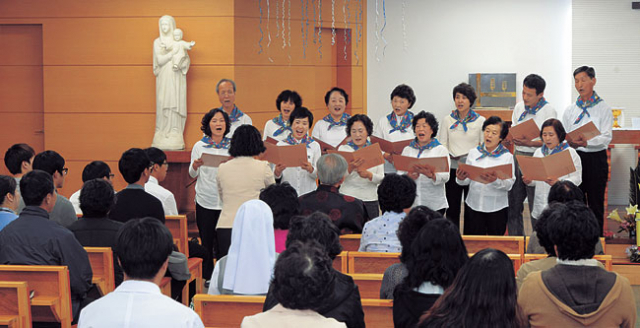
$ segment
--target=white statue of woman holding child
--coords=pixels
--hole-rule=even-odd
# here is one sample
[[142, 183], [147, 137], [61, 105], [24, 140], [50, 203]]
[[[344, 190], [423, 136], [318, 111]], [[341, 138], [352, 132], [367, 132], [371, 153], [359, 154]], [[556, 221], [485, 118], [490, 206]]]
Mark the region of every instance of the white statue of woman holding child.
[[195, 45], [195, 41], [187, 42], [182, 40], [182, 30], [176, 28], [176, 24], [173, 17], [166, 15], [160, 18], [159, 23], [160, 37], [154, 40], [153, 49], [153, 71], [156, 78], [156, 126], [152, 146], [166, 150], [181, 150], [185, 147], [183, 134], [186, 120], [187, 108], [186, 92], [187, 94], [186, 77], [190, 64], [190, 60], [187, 52]]

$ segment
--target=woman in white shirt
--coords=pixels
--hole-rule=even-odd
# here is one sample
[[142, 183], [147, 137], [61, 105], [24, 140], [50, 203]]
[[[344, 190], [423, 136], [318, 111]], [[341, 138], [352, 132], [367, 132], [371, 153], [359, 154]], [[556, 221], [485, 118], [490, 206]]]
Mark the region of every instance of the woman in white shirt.
[[[450, 175], [455, 176], [457, 167], [459, 162], [464, 163], [469, 150], [476, 147], [482, 143], [483, 133], [482, 128], [485, 118], [479, 115], [471, 108], [477, 97], [474, 88], [466, 83], [461, 83], [453, 88], [453, 98], [456, 108], [448, 115], [444, 117], [440, 130], [439, 140], [449, 151], [451, 161], [450, 170]], [[460, 217], [461, 199], [468, 196], [469, 192], [468, 186], [459, 186], [454, 179], [450, 179], [446, 184], [446, 196], [449, 207], [446, 212], [446, 217], [459, 227]]]
[[303, 195], [316, 189], [316, 184], [317, 172], [315, 167], [317, 161], [321, 155], [320, 145], [312, 139], [308, 134], [309, 128], [313, 123], [313, 115], [306, 107], [297, 107], [292, 113], [289, 119], [292, 129], [292, 133], [284, 140], [279, 142], [277, 145], [282, 146], [302, 144], [306, 144], [307, 154], [307, 161], [298, 167], [286, 167], [280, 163], [276, 165], [274, 171], [275, 178], [288, 183], [295, 188], [299, 196]]
[[206, 113], [201, 122], [201, 129], [204, 134], [201, 140], [194, 144], [191, 154], [191, 163], [189, 167], [189, 175], [193, 178], [197, 178], [195, 187], [196, 219], [200, 237], [203, 245], [206, 250], [206, 257], [203, 263], [203, 277], [210, 277], [213, 267], [213, 260], [217, 246], [216, 226], [222, 209], [222, 204], [217, 185], [217, 167], [203, 166], [202, 154], [207, 154], [228, 156], [230, 141], [226, 136], [230, 129], [230, 122], [228, 114], [223, 109], [215, 108]]
[[346, 137], [349, 132], [345, 132], [345, 127], [348, 121], [351, 116], [345, 112], [346, 106], [348, 104], [349, 98], [345, 90], [337, 87], [334, 87], [326, 93], [324, 98], [329, 114], [325, 116], [322, 120], [318, 121], [313, 129], [312, 137], [320, 140], [336, 148]]
[[284, 90], [277, 96], [276, 103], [277, 108], [280, 113], [278, 116], [266, 122], [263, 133], [263, 141], [270, 137], [278, 141], [282, 141], [290, 134], [291, 130], [289, 119], [290, 115], [295, 108], [302, 106], [302, 99], [296, 91]]
[[523, 174], [523, 182], [528, 185], [535, 187], [535, 191], [534, 206], [531, 215], [531, 222], [534, 229], [538, 218], [547, 205], [548, 194], [551, 188], [556, 182], [568, 180], [578, 186], [582, 183], [582, 165], [581, 160], [574, 148], [569, 147], [569, 144], [565, 141], [566, 133], [561, 121], [552, 118], [545, 121], [542, 125], [540, 135], [543, 145], [534, 152], [533, 157], [544, 157], [565, 151], [569, 152], [576, 170], [573, 172], [558, 178], [551, 177], [543, 181], [533, 181], [528, 179]]
[[[414, 135], [411, 127], [414, 114], [408, 109], [412, 108], [416, 101], [416, 97], [412, 88], [404, 83], [396, 87], [392, 92], [390, 98], [391, 98], [392, 112], [388, 115], [381, 117], [374, 129], [373, 135], [388, 141], [395, 142], [413, 139]], [[391, 154], [385, 152], [384, 156], [385, 160], [385, 173], [395, 173], [396, 169], [391, 162]]]
[[469, 194], [465, 201], [464, 235], [504, 235], [508, 218], [508, 193], [515, 181], [513, 161], [513, 155], [501, 143], [508, 134], [508, 128], [506, 123], [496, 116], [492, 116], [483, 123], [484, 144], [470, 150], [466, 160], [466, 164], [482, 168], [487, 168], [507, 164], [511, 164], [511, 179], [498, 179], [496, 172], [488, 173], [480, 177], [488, 183], [483, 183], [469, 179], [467, 172], [459, 168], [456, 172], [456, 182], [460, 185], [469, 185]]
[[[425, 111], [421, 111], [414, 116], [412, 124], [414, 133], [417, 137], [402, 151], [402, 156], [421, 158], [446, 157], [449, 164], [449, 151], [440, 143], [436, 137], [438, 130], [438, 122], [434, 115]], [[445, 184], [450, 178], [450, 171], [436, 173], [424, 165], [416, 168], [416, 172], [409, 172], [408, 175], [416, 181], [417, 187], [416, 198], [413, 206], [423, 205], [433, 210], [444, 214], [448, 206], [445, 191]]]
[[[362, 161], [353, 161], [349, 164], [350, 168], [350, 172], [343, 183], [340, 188], [340, 192], [346, 195], [354, 197], [363, 201], [369, 218], [372, 219], [379, 216], [379, 208], [377, 192], [378, 186], [384, 177], [384, 166], [383, 164], [364, 170], [358, 168], [362, 165]], [[373, 130], [373, 124], [369, 117], [363, 114], [356, 114], [349, 119], [346, 126], [346, 131], [351, 140], [346, 144], [339, 147], [338, 151], [350, 152], [354, 152], [359, 149], [369, 146], [371, 143], [368, 139]]]

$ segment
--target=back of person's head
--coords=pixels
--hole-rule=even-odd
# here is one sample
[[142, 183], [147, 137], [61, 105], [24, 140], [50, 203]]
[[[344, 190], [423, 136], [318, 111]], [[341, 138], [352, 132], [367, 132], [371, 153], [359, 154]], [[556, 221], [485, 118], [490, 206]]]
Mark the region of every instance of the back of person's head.
[[55, 187], [54, 187], [52, 175], [42, 170], [33, 170], [25, 175], [20, 181], [20, 191], [24, 202], [26, 206], [40, 206], [48, 194], [54, 193]]
[[27, 144], [22, 143], [12, 145], [5, 153], [4, 160], [5, 165], [11, 174], [15, 175], [22, 173], [22, 168], [24, 162], [30, 163], [32, 158], [36, 155], [34, 149]]
[[290, 115], [289, 120], [289, 124], [293, 126], [293, 122], [297, 119], [303, 119], [307, 117], [309, 125], [308, 123], [309, 128], [311, 128], [313, 124], [314, 118], [313, 114], [310, 110], [305, 107], [296, 107]]
[[556, 182], [550, 189], [548, 196], [548, 203], [550, 204], [554, 202], [565, 203], [572, 201], [584, 202], [584, 194], [581, 189], [572, 182], [568, 180], [562, 180]]
[[551, 241], [548, 231], [548, 225], [552, 218], [553, 211], [551, 208], [547, 207], [541, 214], [536, 223], [535, 228], [535, 232], [538, 239], [540, 245], [544, 248], [546, 253], [550, 256], [556, 256], [554, 245]]
[[17, 185], [16, 180], [12, 177], [4, 175], [0, 175], [0, 204], [4, 203], [8, 194], [15, 196], [16, 192]]
[[110, 183], [103, 179], [99, 178], [87, 181], [84, 183], [79, 196], [80, 208], [85, 218], [101, 218], [106, 217], [114, 204], [115, 197], [113, 188]]
[[401, 213], [405, 209], [410, 208], [414, 201], [416, 196], [416, 184], [411, 178], [406, 175], [390, 174], [386, 174], [377, 190], [378, 199], [382, 213], [391, 212]]
[[53, 176], [56, 171], [62, 176], [65, 163], [64, 158], [58, 153], [52, 150], [48, 150], [43, 152], [36, 155], [33, 161], [33, 169], [41, 170], [46, 172]]
[[341, 155], [334, 153], [330, 153], [321, 156], [317, 161], [317, 171], [318, 179], [321, 184], [330, 185], [334, 185], [340, 183], [347, 173], [348, 165], [345, 159]]
[[273, 295], [278, 302], [286, 308], [303, 310], [305, 309], [318, 310], [328, 296], [333, 292], [335, 281], [332, 269], [332, 260], [327, 254], [321, 245], [313, 240], [304, 243], [296, 241], [287, 246], [286, 250], [281, 253], [276, 262], [272, 283]]
[[139, 148], [131, 148], [123, 153], [118, 163], [118, 167], [120, 172], [124, 179], [127, 183], [131, 184], [135, 183], [140, 180], [142, 175], [144, 171], [150, 168], [151, 162], [147, 155], [145, 151]]
[[147, 217], [140, 219], [135, 219], [127, 221], [119, 230], [116, 237], [116, 253], [124, 272], [129, 279], [144, 280], [149, 280], [154, 278], [167, 260], [173, 249], [173, 239], [171, 234], [167, 227], [155, 218]]
[[234, 132], [230, 144], [229, 155], [233, 157], [248, 156], [256, 156], [265, 151], [266, 150], [259, 131], [251, 125], [246, 124], [238, 127]]
[[452, 222], [444, 218], [440, 218], [431, 221], [421, 228], [417, 236], [411, 244], [408, 258], [405, 264], [408, 271], [408, 275], [403, 284], [409, 289], [418, 288], [423, 282], [427, 282], [440, 286], [445, 289], [451, 285], [461, 267], [467, 262], [468, 258], [467, 250], [459, 232], [459, 228], [455, 226]]
[[400, 223], [396, 234], [401, 244], [402, 248], [400, 257], [400, 261], [404, 263], [411, 249], [411, 245], [423, 226], [427, 224], [429, 221], [444, 217], [438, 212], [434, 211], [423, 205], [418, 205], [420, 206], [413, 207], [404, 219]]
[[95, 179], [101, 179], [110, 177], [111, 171], [110, 167], [105, 162], [101, 161], [93, 161], [85, 166], [82, 173], [82, 181], [85, 182]]
[[565, 204], [559, 203], [550, 204], [548, 210], [550, 211], [547, 226], [547, 232], [550, 240], [557, 249], [557, 257], [562, 260], [574, 260], [589, 259], [593, 257], [596, 245], [599, 239], [600, 228], [596, 218], [592, 211], [588, 206], [580, 202], [574, 201]]
[[317, 241], [325, 250], [332, 260], [343, 250], [339, 238], [339, 230], [325, 213], [315, 212], [308, 216], [296, 216], [291, 219], [286, 241], [287, 249], [293, 242], [298, 241], [305, 242], [313, 240]]
[[300, 204], [296, 190], [287, 181], [279, 184], [273, 184], [264, 189], [260, 192], [259, 199], [268, 204], [272, 211], [274, 220], [274, 229], [286, 230], [289, 229], [289, 223], [292, 217], [299, 214]]
[[524, 78], [523, 85], [528, 88], [537, 90], [536, 91], [536, 95], [538, 95], [543, 92], [544, 92], [546, 85], [546, 83], [544, 79], [540, 76], [536, 74], [531, 74]]
[[167, 157], [164, 151], [155, 147], [151, 147], [144, 149], [144, 150], [148, 157], [151, 162], [151, 165], [157, 164], [161, 166], [162, 165], [166, 162], [167, 158]]
[[425, 315], [420, 320], [419, 327], [518, 327], [523, 326], [523, 321], [517, 304], [515, 276], [512, 262], [506, 254], [498, 250], [489, 248], [482, 250], [471, 257], [458, 273], [452, 284]]

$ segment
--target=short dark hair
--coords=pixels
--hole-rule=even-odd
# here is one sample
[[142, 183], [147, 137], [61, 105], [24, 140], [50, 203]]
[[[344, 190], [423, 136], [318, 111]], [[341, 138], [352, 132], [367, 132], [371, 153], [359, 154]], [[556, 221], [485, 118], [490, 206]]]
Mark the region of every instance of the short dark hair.
[[600, 230], [598, 222], [592, 210], [586, 204], [576, 201], [565, 203], [554, 203], [549, 205], [548, 210], [550, 210], [547, 226], [547, 232], [550, 240], [557, 248], [557, 255], [560, 260], [574, 260], [589, 259], [593, 257], [596, 245], [599, 239]]
[[114, 190], [110, 183], [103, 179], [99, 178], [97, 179], [89, 180], [84, 183], [79, 196], [80, 206], [84, 217], [89, 218], [102, 218], [107, 216], [114, 204], [115, 200]]
[[554, 130], [559, 139], [559, 143], [561, 143], [565, 140], [566, 136], [566, 132], [560, 120], [554, 118], [550, 118], [543, 122], [542, 126], [540, 128], [540, 137], [542, 140], [542, 134], [545, 127], [549, 127], [549, 126], [553, 127]]
[[34, 170], [24, 175], [20, 181], [20, 190], [22, 198], [26, 206], [40, 206], [43, 202], [47, 195], [55, 192], [55, 188], [52, 175], [42, 170], [34, 169]]
[[56, 171], [63, 175], [63, 170], [65, 165], [65, 161], [63, 157], [58, 153], [52, 150], [47, 150], [36, 155], [34, 159], [32, 167], [36, 169], [44, 171], [52, 175], [53, 175]]
[[111, 175], [111, 170], [107, 163], [100, 161], [93, 161], [86, 165], [83, 170], [82, 175], [82, 182], [86, 182], [94, 179], [107, 178]]
[[151, 165], [157, 164], [161, 166], [162, 164], [166, 162], [167, 158], [165, 152], [158, 148], [154, 147], [150, 147], [145, 149], [144, 150], [148, 157], [151, 162]]
[[556, 256], [553, 242], [551, 242], [547, 229], [548, 223], [553, 212], [554, 211], [547, 207], [540, 215], [535, 225], [535, 232], [541, 246], [545, 249], [546, 253], [550, 256]]
[[592, 67], [586, 66], [582, 66], [575, 69], [575, 71], [573, 73], [574, 79], [577, 74], [584, 72], [592, 79], [596, 77], [596, 73], [594, 68]]
[[204, 115], [201, 121], [201, 130], [206, 136], [211, 137], [212, 133], [210, 126], [210, 122], [216, 113], [222, 113], [223, 117], [225, 121], [225, 129], [223, 135], [225, 137], [230, 130], [231, 125], [229, 116], [223, 109], [217, 108], [212, 109]]
[[115, 250], [123, 270], [129, 278], [147, 280], [155, 277], [173, 250], [173, 239], [171, 234], [167, 227], [155, 218], [146, 217], [141, 219], [133, 219], [126, 222], [119, 230], [116, 236], [116, 245]]
[[5, 153], [4, 160], [5, 165], [11, 174], [15, 175], [21, 173], [22, 162], [29, 162], [35, 155], [34, 149], [27, 144], [23, 143], [13, 144]]
[[427, 281], [446, 289], [452, 284], [460, 268], [467, 262], [468, 258], [467, 250], [457, 227], [450, 220], [443, 218], [439, 218], [429, 222], [421, 228], [417, 236], [411, 244], [408, 258], [405, 264], [408, 271], [408, 275], [404, 281], [405, 286], [409, 289], [418, 288], [423, 282]]
[[3, 204], [6, 199], [6, 195], [8, 194], [15, 195], [17, 185], [16, 180], [12, 177], [4, 175], [0, 175], [0, 205], [2, 202]]
[[118, 167], [121, 174], [127, 183], [132, 184], [138, 181], [141, 177], [145, 169], [147, 169], [151, 166], [151, 162], [148, 157], [145, 151], [139, 148], [131, 148], [123, 153], [118, 163]]
[[230, 143], [229, 155], [233, 157], [248, 156], [256, 156], [265, 151], [266, 150], [259, 131], [254, 126], [245, 124], [240, 126], [235, 130]]
[[305, 243], [298, 241], [291, 243], [280, 255], [275, 263], [274, 276], [272, 282], [273, 296], [284, 308], [302, 310], [307, 309], [318, 310], [332, 293], [334, 289], [335, 281], [332, 266], [332, 260], [326, 253], [322, 246], [315, 241], [311, 240]]
[[289, 229], [289, 223], [292, 217], [299, 214], [300, 203], [298, 197], [297, 191], [287, 182], [283, 182], [279, 184], [273, 184], [260, 191], [259, 199], [268, 204], [272, 211], [274, 219], [274, 229], [278, 229], [285, 230]]
[[338, 254], [343, 250], [339, 240], [340, 231], [325, 213], [315, 212], [307, 216], [296, 216], [292, 217], [290, 223], [286, 241], [287, 248], [295, 241], [305, 242], [311, 240], [317, 241], [325, 250], [331, 259], [335, 259]]
[[397, 86], [396, 86], [392, 92], [390, 96], [391, 101], [395, 96], [406, 99], [409, 103], [410, 104], [408, 108], [412, 108], [415, 103], [417, 99], [415, 95], [414, 90], [409, 86], [405, 84], [401, 84]]
[[405, 218], [400, 223], [396, 233], [402, 247], [402, 250], [400, 256], [400, 261], [405, 262], [408, 258], [412, 243], [420, 231], [422, 227], [432, 220], [444, 217], [438, 212], [434, 211], [423, 205], [419, 205], [412, 208]]
[[330, 98], [331, 94], [334, 92], [339, 92], [345, 99], [345, 105], [347, 105], [349, 101], [349, 97], [347, 93], [344, 89], [338, 87], [334, 87], [328, 91], [325, 95], [324, 99], [325, 101], [325, 105], [328, 105]]
[[548, 203], [556, 202], [565, 203], [571, 201], [577, 201], [584, 202], [584, 194], [582, 190], [572, 182], [568, 180], [560, 180], [555, 183], [550, 189], [548, 196]]
[[496, 116], [491, 116], [485, 120], [482, 126], [482, 130], [484, 131], [487, 126], [499, 124], [501, 127], [500, 135], [500, 139], [504, 140], [507, 137], [509, 130], [507, 123], [503, 121], [500, 117]]
[[393, 173], [385, 175], [381, 183], [378, 187], [377, 191], [380, 207], [383, 213], [391, 211], [392, 212], [401, 213], [405, 208], [410, 208], [415, 200], [416, 194], [416, 184], [411, 178], [406, 175], [400, 175]]
[[364, 126], [366, 130], [368, 135], [371, 136], [373, 132], [373, 123], [369, 117], [367, 115], [363, 114], [356, 114], [352, 116], [351, 116], [347, 122], [346, 128], [346, 132], [347, 136], [350, 136], [351, 130], [352, 127], [355, 122], [361, 122]]
[[312, 112], [305, 107], [296, 107], [290, 115], [289, 120], [290, 125], [293, 125], [294, 120], [297, 119], [301, 119], [308, 118], [310, 128], [313, 125], [314, 117]]
[[289, 90], [283, 90], [278, 96], [276, 100], [276, 106], [279, 112], [281, 109], [281, 103], [284, 102], [290, 101], [294, 103], [295, 107], [299, 107], [302, 106], [302, 99], [300, 95], [295, 91]]
[[432, 138], [437, 135], [438, 129], [438, 122], [434, 115], [432, 113], [421, 110], [420, 112], [415, 115], [412, 121], [412, 128], [415, 134], [415, 132], [416, 126], [420, 119], [425, 119], [426, 122], [430, 127], [432, 131], [431, 138]]
[[470, 102], [470, 107], [474, 107], [473, 106], [477, 98], [477, 96], [475, 90], [470, 84], [464, 82], [459, 84], [453, 89], [453, 98], [455, 101], [456, 94], [459, 93], [465, 96]]
[[540, 76], [536, 74], [531, 74], [524, 78], [523, 85], [528, 88], [535, 89], [537, 95], [541, 94], [545, 90], [546, 84], [545, 80]]

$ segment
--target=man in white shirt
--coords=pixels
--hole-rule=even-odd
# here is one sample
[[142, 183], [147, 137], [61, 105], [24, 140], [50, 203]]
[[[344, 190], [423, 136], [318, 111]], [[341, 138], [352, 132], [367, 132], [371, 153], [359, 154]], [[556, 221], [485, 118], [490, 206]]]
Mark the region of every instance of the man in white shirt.
[[[109, 166], [105, 162], [101, 161], [93, 161], [85, 166], [82, 173], [82, 180], [83, 184], [88, 181], [95, 179], [103, 179], [112, 184], [111, 180], [114, 176]], [[81, 189], [71, 195], [69, 199], [75, 210], [76, 214], [84, 214], [80, 208], [80, 197]]]
[[145, 191], [161, 201], [165, 215], [178, 215], [178, 211], [176, 201], [173, 193], [160, 185], [158, 183], [165, 180], [169, 166], [166, 155], [162, 150], [154, 147], [151, 147], [144, 150], [152, 163], [151, 175], [148, 181], [145, 185]]
[[[529, 120], [534, 120], [539, 129], [548, 118], [557, 118], [557, 113], [554, 107], [547, 102], [544, 97], [544, 92], [546, 85], [545, 79], [535, 74], [530, 74], [524, 79], [522, 94], [523, 101], [517, 104], [513, 110], [512, 119], [512, 127], [516, 126]], [[514, 160], [516, 179], [514, 184], [508, 195], [509, 199], [508, 230], [510, 236], [522, 236], [524, 232], [523, 225], [523, 202], [526, 196], [528, 201], [530, 212], [533, 211], [534, 194], [535, 188], [526, 186], [522, 180], [522, 175], [514, 155]], [[537, 138], [533, 140], [527, 140], [522, 136], [513, 136], [513, 142], [515, 145], [515, 155], [527, 156], [531, 157], [537, 148], [542, 146], [542, 142]]]
[[229, 138], [233, 138], [233, 134], [238, 127], [245, 124], [252, 125], [252, 120], [248, 115], [244, 113], [236, 106], [235, 101], [236, 85], [234, 81], [230, 79], [221, 79], [216, 86], [216, 92], [219, 98], [221, 105], [220, 109], [223, 109], [229, 116], [231, 126], [229, 132], [226, 136]]
[[582, 183], [579, 187], [584, 193], [588, 205], [593, 211], [600, 226], [600, 233], [602, 237], [604, 221], [604, 195], [607, 184], [609, 166], [606, 153], [608, 146], [612, 139], [613, 117], [611, 107], [593, 90], [596, 83], [595, 71], [593, 67], [581, 66], [574, 71], [575, 87], [579, 94], [576, 102], [568, 107], [563, 114], [562, 122], [567, 134], [592, 121], [601, 134], [587, 141], [583, 136], [568, 141], [571, 147], [575, 148], [582, 162]]
[[162, 294], [159, 285], [166, 272], [172, 248], [173, 240], [170, 232], [158, 219], [148, 218], [130, 220], [118, 231], [116, 253], [124, 271], [124, 282], [112, 292], [90, 304], [81, 311], [78, 327], [204, 327], [202, 321], [194, 311]]

